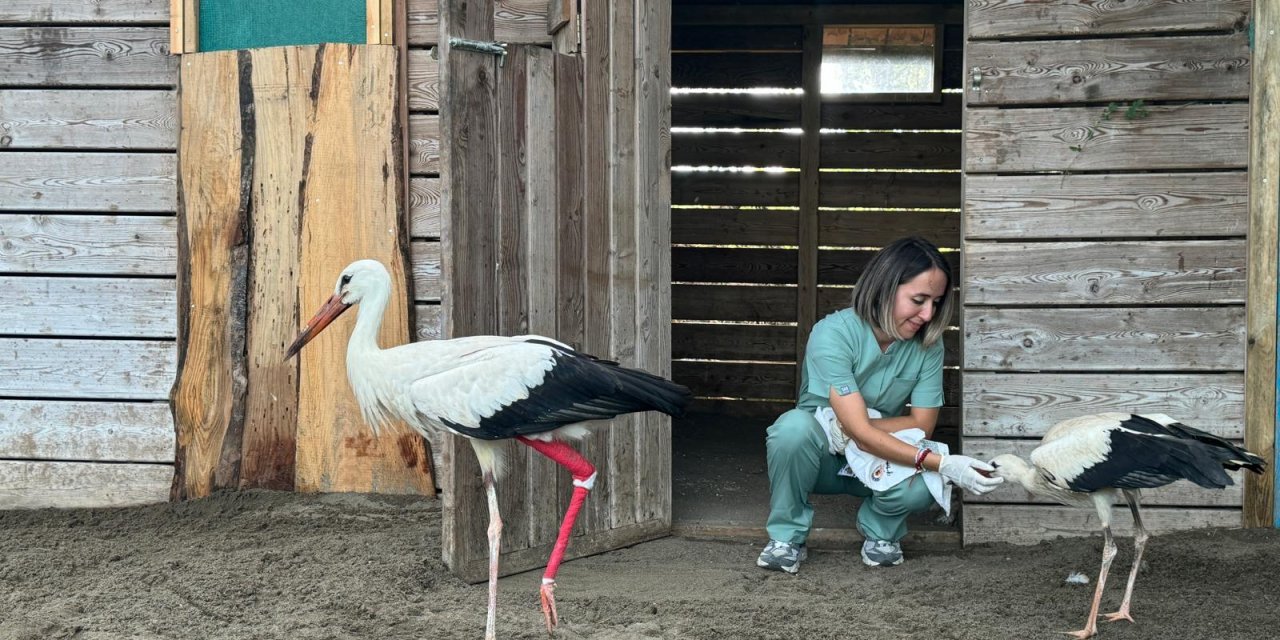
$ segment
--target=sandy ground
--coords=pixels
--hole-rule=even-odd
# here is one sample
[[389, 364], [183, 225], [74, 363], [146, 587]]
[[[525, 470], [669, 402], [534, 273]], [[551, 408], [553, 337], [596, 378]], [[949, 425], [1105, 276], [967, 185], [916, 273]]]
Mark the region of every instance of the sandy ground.
[[[437, 501], [357, 495], [315, 496], [256, 492], [221, 496], [185, 504], [111, 510], [0, 512], [0, 638], [7, 640], [172, 638], [176, 639], [479, 638], [483, 630], [485, 585], [467, 585], [451, 575], [440, 561], [439, 508]], [[757, 546], [667, 538], [563, 565], [558, 592], [562, 622], [557, 638], [577, 638], [930, 638], [1055, 638], [1082, 625], [1093, 587], [1064, 584], [1071, 571], [1096, 572], [1101, 538], [1060, 541], [1029, 547], [990, 545], [959, 551], [918, 551], [897, 569], [865, 569], [854, 552], [814, 552], [797, 577], [756, 569]], [[1140, 576], [1134, 610], [1137, 623], [1103, 624], [1101, 638], [1272, 638], [1280, 621], [1280, 534], [1274, 530], [1216, 530], [1155, 537]], [[530, 572], [500, 581], [499, 637], [544, 639], [536, 591], [540, 573]], [[1117, 606], [1131, 554], [1125, 538], [1103, 609]]]

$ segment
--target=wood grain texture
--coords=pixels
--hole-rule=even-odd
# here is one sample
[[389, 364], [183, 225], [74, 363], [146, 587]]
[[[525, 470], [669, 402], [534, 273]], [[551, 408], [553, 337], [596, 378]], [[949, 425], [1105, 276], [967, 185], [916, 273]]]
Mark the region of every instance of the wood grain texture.
[[0, 306], [0, 323], [6, 334], [31, 336], [173, 338], [176, 334], [176, 285], [172, 279], [91, 278], [27, 276], [0, 276], [0, 289], [6, 292], [8, 303]]
[[411, 109], [417, 111], [437, 111], [439, 107], [439, 62], [431, 56], [428, 51], [419, 49], [410, 49], [407, 54], [408, 74], [408, 104]]
[[104, 23], [121, 24], [130, 23], [161, 24], [170, 20], [169, 0], [100, 0], [96, 2], [83, 2], [61, 3], [44, 0], [9, 0], [0, 10], [0, 24], [13, 23]]
[[1243, 518], [1245, 526], [1263, 527], [1280, 525], [1280, 512], [1276, 512], [1276, 467], [1277, 321], [1278, 243], [1277, 222], [1280, 217], [1280, 130], [1280, 41], [1276, 34], [1280, 27], [1280, 9], [1275, 3], [1255, 2], [1254, 32], [1257, 36], [1250, 113], [1249, 265], [1246, 367], [1246, 392], [1249, 402], [1246, 412], [1245, 446], [1269, 462], [1269, 474], [1246, 476]]
[[143, 400], [163, 400], [174, 381], [176, 360], [173, 342], [166, 340], [104, 340], [61, 338], [0, 338], [0, 367], [11, 374], [0, 378], [0, 396], [14, 398], [37, 398]]
[[172, 465], [162, 464], [0, 461], [0, 509], [33, 508], [88, 508], [125, 507], [164, 502], [173, 471]]
[[1161, 374], [1141, 372], [1131, 373], [1001, 373], [965, 372], [963, 398], [966, 436], [1040, 437], [1056, 422], [1077, 416], [1101, 412], [1164, 413], [1188, 424], [1226, 438], [1238, 439], [1244, 437], [1245, 391], [1243, 374], [1237, 373], [1181, 373]]
[[241, 59], [231, 51], [185, 59], [180, 80], [181, 162], [179, 178], [182, 204], [178, 213], [178, 251], [181, 257], [178, 274], [178, 370], [169, 396], [178, 440], [171, 499], [182, 500], [210, 495], [215, 489], [234, 484], [244, 417], [243, 408], [246, 379], [245, 363], [246, 305], [250, 203], [247, 189], [254, 167], [245, 165], [241, 150], [251, 144], [243, 129], [239, 85]]
[[972, 175], [967, 177], [964, 208], [967, 238], [976, 239], [1175, 237], [1243, 236], [1247, 229], [1248, 173], [1237, 171], [1212, 173], [1059, 175], [1053, 176], [1004, 176]]
[[115, 26], [106, 27], [70, 26], [46, 27], [42, 26], [0, 27], [0, 84], [10, 87], [23, 86], [63, 87], [86, 86], [150, 86], [163, 87], [172, 86], [176, 77], [177, 58], [169, 55], [169, 34], [167, 28]]
[[[966, 504], [962, 523], [964, 545], [998, 542], [1017, 544], [1034, 544], [1061, 537], [1102, 536], [1096, 511], [1062, 506], [974, 504]], [[1153, 507], [1142, 510], [1144, 527], [1153, 535], [1176, 531], [1220, 527], [1240, 527], [1240, 510], [1235, 508], [1199, 508]], [[1125, 539], [1133, 536], [1132, 519], [1124, 505], [1113, 509], [1112, 533]]]
[[170, 90], [70, 90], [20, 89], [0, 91], [0, 147], [7, 150], [36, 149], [42, 150], [74, 149], [174, 150], [177, 143], [176, 93]]
[[13, 272], [68, 275], [120, 275], [171, 276], [176, 272], [178, 251], [175, 240], [178, 224], [174, 218], [166, 216], [119, 216], [40, 214], [0, 214], [0, 270]]
[[[312, 92], [316, 123], [311, 135], [308, 159], [302, 166], [301, 227], [299, 304], [315, 305], [332, 294], [336, 274], [352, 260], [372, 257], [381, 260], [391, 274], [393, 293], [378, 337], [384, 346], [404, 344], [409, 340], [406, 249], [402, 244], [408, 233], [401, 213], [402, 175], [397, 98], [397, 56], [394, 47], [337, 45], [303, 48], [314, 53], [320, 72], [314, 75]], [[299, 405], [296, 486], [301, 490], [336, 491], [369, 491], [387, 493], [434, 493], [427, 456], [420, 437], [398, 422], [374, 436], [363, 422], [345, 379], [346, 331], [330, 331], [316, 338], [301, 354], [299, 365]]]
[[0, 210], [68, 212], [73, 211], [122, 212], [133, 213], [148, 212], [166, 213], [174, 211], [176, 206], [176, 157], [172, 154], [133, 153], [42, 152], [7, 152], [0, 166]]
[[1248, 159], [1248, 104], [1229, 103], [1174, 106], [1149, 106], [1148, 117], [1130, 120], [1124, 117], [1122, 109], [1108, 119], [1103, 119], [1104, 107], [1032, 109], [969, 109], [965, 135], [967, 150], [965, 170], [972, 172], [999, 172], [1197, 169], [1229, 169], [1246, 167]]
[[1133, 33], [1241, 30], [1247, 22], [1252, 4], [1249, 0], [1129, 0], [1122, 2], [1079, 2], [1075, 0], [1045, 0], [1030, 4], [1019, 0], [976, 0], [969, 3], [969, 36], [974, 39], [987, 38], [1073, 35], [1090, 36]]
[[971, 242], [964, 255], [964, 292], [966, 305], [1064, 304], [1119, 305], [1140, 304], [1244, 304], [1246, 291], [1245, 263], [1246, 242], [1235, 239], [1208, 241], [1003, 243]]
[[409, 171], [414, 174], [435, 174], [440, 172], [440, 152], [441, 136], [439, 116], [414, 114], [409, 117], [409, 138], [410, 152]]
[[968, 105], [1058, 104], [1065, 103], [1147, 100], [1205, 100], [1246, 99], [1249, 94], [1250, 55], [1247, 33], [1237, 32], [1225, 35], [1014, 42], [972, 42], [966, 50], [965, 68], [981, 81], [969, 80]]
[[149, 462], [172, 463], [174, 455], [174, 432], [170, 411], [166, 403], [26, 400], [0, 400], [0, 458], [18, 458], [34, 460], [75, 460], [113, 462]]
[[1179, 308], [1117, 308], [1104, 313], [1088, 308], [1045, 309], [1011, 309], [966, 307], [964, 311], [965, 342], [964, 365], [966, 369], [996, 370], [1097, 371], [1237, 371], [1242, 368], [1239, 356], [1245, 345], [1244, 312], [1243, 307]]
[[[552, 39], [548, 34], [547, 17], [549, 13], [550, 0], [495, 0], [485, 5], [492, 13], [487, 17], [493, 25], [493, 38], [499, 41], [511, 43], [550, 44]], [[441, 18], [438, 0], [407, 0], [409, 43], [413, 45], [436, 44], [439, 39]]]

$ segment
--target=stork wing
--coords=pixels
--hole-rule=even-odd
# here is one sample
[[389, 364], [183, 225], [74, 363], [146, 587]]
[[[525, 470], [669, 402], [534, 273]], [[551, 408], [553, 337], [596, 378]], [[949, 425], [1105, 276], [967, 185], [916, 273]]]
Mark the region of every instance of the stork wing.
[[415, 408], [421, 415], [466, 436], [483, 439], [497, 439], [544, 432], [570, 424], [652, 409], [678, 411], [668, 395], [688, 391], [659, 377], [614, 365], [574, 351], [558, 343], [532, 337], [523, 337], [461, 355], [447, 369], [434, 371], [411, 384], [411, 394]]
[[1201, 443], [1184, 438], [1161, 423], [1139, 415], [1130, 415], [1123, 420], [1098, 424], [1094, 429], [1079, 429], [1037, 448], [1031, 455], [1033, 462], [1054, 476], [1053, 483], [1073, 491], [1088, 492], [1108, 488], [1123, 488], [1134, 489], [1159, 487], [1180, 479], [1186, 479], [1207, 488], [1220, 488], [1233, 484], [1220, 463]]

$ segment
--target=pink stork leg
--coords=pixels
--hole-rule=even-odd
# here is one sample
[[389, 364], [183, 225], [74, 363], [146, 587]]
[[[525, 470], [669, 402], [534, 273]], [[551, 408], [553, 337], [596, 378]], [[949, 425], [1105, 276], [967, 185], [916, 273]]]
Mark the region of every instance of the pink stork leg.
[[1139, 495], [1138, 490], [1124, 490], [1124, 494], [1129, 504], [1134, 521], [1135, 533], [1135, 555], [1121, 606], [1118, 611], [1105, 615], [1106, 620], [1112, 622], [1123, 620], [1134, 621], [1130, 612], [1130, 602], [1137, 576], [1141, 563], [1146, 542], [1149, 538], [1149, 534], [1143, 525], [1140, 512]]
[[578, 514], [596, 478], [596, 469], [572, 447], [561, 441], [542, 441], [521, 436], [517, 439], [569, 470], [572, 476], [575, 488], [568, 508], [562, 521], [559, 533], [546, 567], [540, 591], [542, 608], [549, 633], [558, 624], [554, 595], [555, 577], [559, 566], [563, 560], [568, 541]]

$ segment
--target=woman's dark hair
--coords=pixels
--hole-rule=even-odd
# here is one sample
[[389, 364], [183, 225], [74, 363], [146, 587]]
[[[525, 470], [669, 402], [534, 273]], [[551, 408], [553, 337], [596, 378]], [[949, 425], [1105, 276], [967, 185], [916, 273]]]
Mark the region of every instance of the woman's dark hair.
[[935, 267], [944, 273], [947, 280], [940, 306], [930, 320], [917, 335], [925, 347], [930, 346], [942, 337], [955, 306], [951, 289], [955, 282], [950, 266], [934, 244], [917, 235], [899, 239], [880, 250], [872, 259], [857, 281], [852, 301], [852, 310], [871, 326], [896, 339], [902, 339], [893, 321], [893, 309], [898, 286]]

